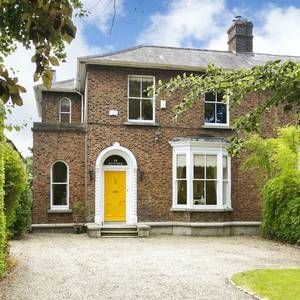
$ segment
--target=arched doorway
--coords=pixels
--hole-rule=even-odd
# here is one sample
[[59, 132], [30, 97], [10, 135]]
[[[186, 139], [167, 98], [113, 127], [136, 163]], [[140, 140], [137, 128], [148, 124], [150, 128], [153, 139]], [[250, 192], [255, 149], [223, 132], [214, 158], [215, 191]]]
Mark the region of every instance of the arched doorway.
[[95, 222], [101, 224], [105, 222], [123, 222], [127, 224], [136, 224], [137, 220], [137, 167], [136, 159], [131, 151], [126, 148], [122, 147], [119, 143], [115, 143], [114, 145], [103, 150], [99, 155], [96, 161], [95, 202]]

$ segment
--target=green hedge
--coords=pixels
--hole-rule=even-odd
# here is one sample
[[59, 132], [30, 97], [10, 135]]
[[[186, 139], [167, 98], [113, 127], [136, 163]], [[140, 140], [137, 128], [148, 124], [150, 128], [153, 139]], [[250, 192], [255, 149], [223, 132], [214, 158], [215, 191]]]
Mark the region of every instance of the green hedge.
[[300, 244], [300, 172], [296, 170], [290, 172], [276, 177], [267, 182], [262, 191], [263, 208], [262, 231], [263, 235], [270, 238], [288, 242]]
[[12, 233], [10, 231], [15, 221], [16, 215], [16, 211], [18, 207], [21, 195], [26, 188], [27, 180], [26, 174], [25, 165], [21, 157], [17, 151], [9, 144], [5, 142], [4, 151], [4, 156], [5, 178], [4, 189], [5, 193], [4, 198], [4, 203], [6, 218], [8, 232], [11, 237]]

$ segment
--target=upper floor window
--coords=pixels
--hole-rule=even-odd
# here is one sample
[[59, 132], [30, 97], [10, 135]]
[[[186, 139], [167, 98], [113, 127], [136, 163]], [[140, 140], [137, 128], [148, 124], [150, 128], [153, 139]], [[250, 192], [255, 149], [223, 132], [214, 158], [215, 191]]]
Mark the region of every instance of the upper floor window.
[[65, 97], [60, 100], [59, 120], [59, 122], [64, 123], [71, 123], [71, 100]]
[[223, 98], [224, 94], [222, 93], [211, 92], [205, 94], [205, 125], [215, 125], [228, 126], [229, 124], [229, 104], [224, 102]]
[[69, 172], [68, 167], [66, 163], [62, 161], [57, 161], [52, 165], [51, 172], [51, 209], [68, 209], [69, 207]]
[[155, 106], [154, 99], [154, 95], [149, 95], [148, 88], [154, 85], [154, 76], [137, 76], [133, 75], [128, 77], [128, 121], [142, 121], [149, 122], [154, 121]]

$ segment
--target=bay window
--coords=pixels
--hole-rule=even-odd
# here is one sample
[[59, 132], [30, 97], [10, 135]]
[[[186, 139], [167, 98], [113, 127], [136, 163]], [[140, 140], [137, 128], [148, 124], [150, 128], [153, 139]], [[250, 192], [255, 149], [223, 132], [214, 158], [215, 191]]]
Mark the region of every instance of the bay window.
[[150, 122], [154, 122], [155, 105], [154, 102], [154, 93], [150, 96], [148, 89], [154, 85], [154, 76], [142, 76], [130, 75], [128, 78], [128, 121]]
[[173, 208], [204, 209], [225, 209], [231, 207], [230, 168], [230, 158], [226, 150], [226, 143], [219, 143], [201, 140], [198, 141], [192, 140], [177, 141], [169, 143], [173, 146]]

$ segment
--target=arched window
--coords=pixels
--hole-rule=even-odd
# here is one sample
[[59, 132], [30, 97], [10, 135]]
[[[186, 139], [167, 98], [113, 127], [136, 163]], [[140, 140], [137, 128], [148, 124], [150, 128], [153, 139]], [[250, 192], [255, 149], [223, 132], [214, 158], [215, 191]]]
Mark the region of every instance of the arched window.
[[51, 174], [51, 209], [68, 209], [69, 207], [69, 173], [68, 166], [65, 162], [61, 161], [57, 161], [52, 165]]
[[59, 118], [59, 122], [64, 123], [71, 123], [71, 100], [65, 97], [60, 100], [60, 107]]
[[104, 165], [127, 165], [127, 164], [126, 160], [122, 157], [118, 155], [113, 155], [109, 156], [104, 162]]

